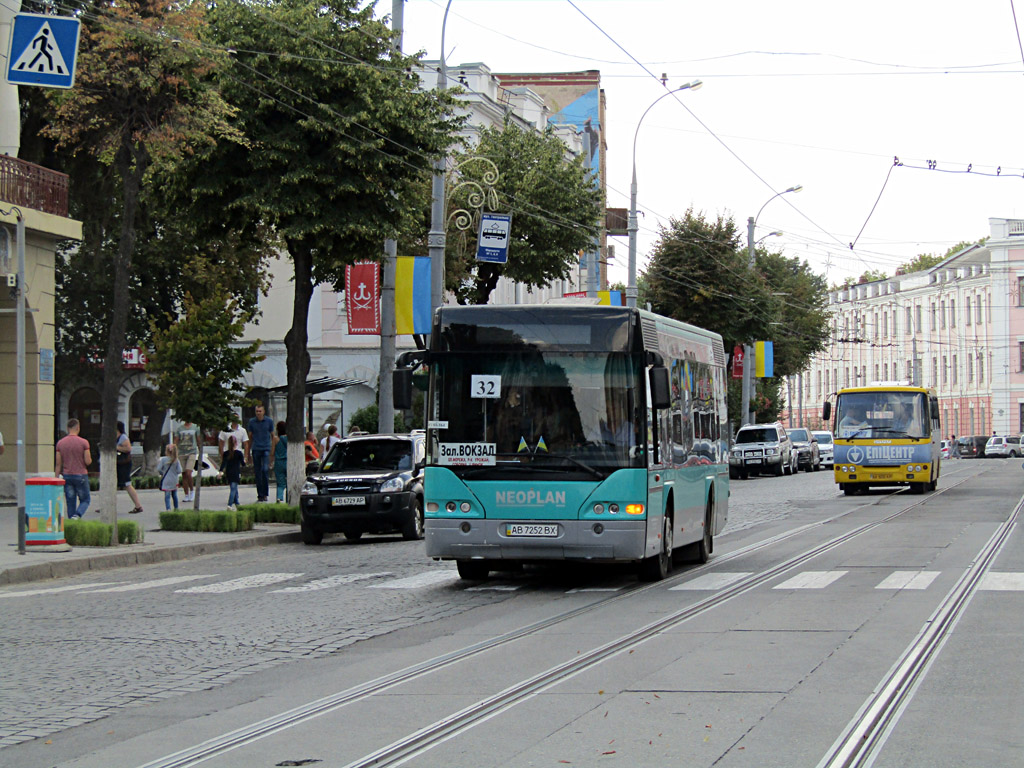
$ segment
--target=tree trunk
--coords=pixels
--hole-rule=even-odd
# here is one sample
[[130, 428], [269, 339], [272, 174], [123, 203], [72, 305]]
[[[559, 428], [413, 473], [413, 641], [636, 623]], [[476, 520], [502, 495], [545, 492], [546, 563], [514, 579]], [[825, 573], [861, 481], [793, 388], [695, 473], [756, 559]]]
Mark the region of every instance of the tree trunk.
[[163, 426], [166, 420], [167, 410], [156, 406], [147, 414], [147, 421], [143, 439], [143, 448], [144, 458], [143, 471], [148, 474], [153, 472], [164, 447]]
[[307, 327], [310, 302], [313, 290], [312, 273], [312, 250], [306, 242], [301, 240], [288, 240], [287, 245], [294, 264], [294, 292], [292, 325], [285, 337], [287, 368], [287, 400], [286, 419], [288, 444], [288, 498], [297, 503], [304, 475], [304, 456], [305, 424], [303, 418], [305, 399], [305, 382], [311, 365], [307, 347], [308, 336]]
[[102, 414], [100, 442], [100, 495], [102, 508], [107, 520], [111, 525], [111, 546], [117, 546], [117, 517], [116, 448], [119, 395], [123, 377], [122, 355], [126, 340], [127, 317], [130, 299], [130, 278], [136, 234], [135, 221], [141, 184], [146, 165], [144, 149], [125, 140], [114, 162], [122, 181], [123, 200], [120, 239], [112, 267], [114, 271], [113, 294], [111, 298], [111, 319], [104, 368], [101, 400]]

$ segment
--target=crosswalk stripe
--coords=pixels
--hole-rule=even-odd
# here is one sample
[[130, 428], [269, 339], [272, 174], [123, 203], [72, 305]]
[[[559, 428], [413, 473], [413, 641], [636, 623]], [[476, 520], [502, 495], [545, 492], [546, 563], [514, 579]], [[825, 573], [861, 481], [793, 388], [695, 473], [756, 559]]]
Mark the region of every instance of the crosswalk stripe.
[[368, 588], [375, 589], [413, 589], [431, 586], [446, 582], [453, 581], [459, 578], [454, 570], [443, 569], [445, 570], [433, 570], [415, 575], [378, 584], [369, 585]]
[[144, 582], [131, 584], [126, 584], [100, 589], [90, 589], [85, 594], [90, 594], [116, 592], [126, 592], [153, 588], [172, 585], [185, 582], [217, 577], [219, 574], [204, 574], [200, 575], [195, 575], [171, 577]]
[[387, 576], [392, 574], [389, 572], [378, 572], [380, 573], [354, 574], [343, 574], [317, 579], [298, 585], [271, 590], [272, 593], [297, 593], [321, 590], [352, 583], [363, 580]]
[[920, 590], [927, 589], [934, 580], [941, 574], [937, 571], [895, 571], [878, 584], [874, 589], [911, 590]]
[[752, 576], [752, 572], [717, 572], [702, 575], [681, 584], [671, 587], [668, 591], [689, 591], [716, 590], [725, 588], [747, 577]]
[[196, 594], [200, 593], [207, 594], [217, 594], [263, 586], [300, 577], [305, 574], [299, 573], [266, 573], [243, 577], [229, 581], [175, 590], [175, 593]]
[[795, 576], [773, 587], [773, 589], [822, 589], [828, 586], [849, 572], [841, 569], [834, 571], [806, 571]]
[[101, 583], [78, 585], [73, 585], [60, 587], [42, 588], [11, 592], [6, 592], [0, 593], [0, 598], [7, 598], [31, 596], [35, 595], [57, 593], [91, 589], [95, 587], [107, 586], [113, 584], [117, 584], [120, 582], [105, 582]]
[[1024, 573], [1016, 572], [988, 572], [981, 579], [979, 585], [979, 589], [993, 591], [1024, 591]]

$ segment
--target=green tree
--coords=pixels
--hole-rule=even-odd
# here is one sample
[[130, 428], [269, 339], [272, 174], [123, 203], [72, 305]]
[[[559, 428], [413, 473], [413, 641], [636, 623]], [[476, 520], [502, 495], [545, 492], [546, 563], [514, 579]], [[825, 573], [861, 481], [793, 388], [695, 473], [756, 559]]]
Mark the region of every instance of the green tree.
[[395, 237], [422, 213], [412, 195], [435, 159], [446, 150], [460, 121], [454, 117], [452, 96], [425, 91], [410, 73], [417, 60], [393, 51], [391, 30], [374, 18], [374, 6], [351, 0], [330, 0], [313, 4], [300, 0], [266, 0], [262, 2], [227, 1], [210, 6], [210, 42], [233, 50], [233, 68], [219, 80], [228, 100], [239, 109], [239, 125], [250, 143], [247, 147], [221, 145], [214, 157], [201, 165], [206, 175], [193, 184], [194, 198], [205, 201], [207, 215], [223, 217], [239, 228], [265, 222], [278, 234], [294, 267], [291, 327], [284, 338], [287, 360], [288, 487], [295, 496], [303, 478], [303, 431], [304, 385], [311, 364], [307, 349], [307, 318], [314, 284], [325, 282], [341, 288], [346, 264], [362, 259], [381, 260], [384, 238]]
[[[164, 406], [172, 408], [180, 419], [195, 423], [203, 434], [210, 428], [223, 429], [244, 398], [242, 375], [264, 357], [257, 353], [261, 342], [237, 346], [250, 316], [221, 284], [209, 291], [204, 299], [195, 302], [189, 294], [185, 298], [184, 315], [162, 328], [153, 323], [154, 354], [147, 371], [154, 381], [159, 399]], [[197, 477], [194, 505], [199, 510], [202, 479], [201, 471]]]
[[[372, 404], [356, 410], [352, 415], [349, 422], [350, 431], [354, 429], [359, 429], [364, 432], [371, 433], [378, 433], [379, 408], [377, 404]], [[394, 431], [398, 433], [408, 432], [403, 415], [397, 412], [394, 416]]]
[[195, 47], [206, 9], [202, 4], [170, 5], [149, 0], [128, 0], [122, 3], [98, 3], [83, 19], [79, 50], [76, 88], [47, 95], [52, 104], [51, 121], [43, 132], [68, 152], [94, 159], [109, 177], [109, 183], [99, 187], [117, 229], [106, 229], [103, 239], [109, 242], [111, 257], [106, 265], [110, 279], [106, 300], [109, 308], [103, 377], [101, 438], [100, 442], [102, 505], [112, 525], [112, 545], [117, 543], [116, 520], [115, 447], [118, 393], [122, 378], [122, 351], [125, 347], [133, 283], [139, 279], [134, 267], [141, 201], [148, 185], [157, 184], [162, 173], [172, 168], [187, 152], [202, 152], [219, 138], [232, 136], [230, 108], [209, 85], [208, 75], [217, 66], [217, 57]]
[[987, 236], [975, 241], [962, 241], [947, 249], [944, 254], [919, 254], [913, 259], [899, 266], [896, 274], [909, 274], [914, 272], [923, 271], [935, 266], [951, 256], [965, 249], [974, 245], [982, 245], [988, 240]]
[[[453, 160], [457, 171], [449, 178], [449, 219], [455, 222], [458, 210], [473, 211], [477, 207], [471, 197], [490, 187], [494, 195], [482, 197], [489, 210], [512, 213], [507, 264], [476, 261], [478, 219], [471, 219], [468, 230], [449, 225], [446, 254], [446, 288], [454, 292], [461, 304], [485, 304], [501, 276], [532, 286], [546, 287], [553, 281], [567, 278], [578, 262], [578, 253], [593, 246], [604, 205], [603, 194], [593, 184], [581, 158], [567, 159], [566, 145], [550, 129], [543, 132], [524, 130], [507, 122], [500, 128], [483, 129], [477, 147]], [[490, 185], [487, 176], [497, 168], [497, 179]]]

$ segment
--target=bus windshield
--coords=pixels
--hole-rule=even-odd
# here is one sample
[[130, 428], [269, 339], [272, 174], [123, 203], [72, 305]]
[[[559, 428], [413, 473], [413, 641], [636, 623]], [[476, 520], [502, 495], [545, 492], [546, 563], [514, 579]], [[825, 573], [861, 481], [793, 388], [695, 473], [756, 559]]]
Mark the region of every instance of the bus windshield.
[[[434, 426], [428, 460], [432, 464], [447, 466], [460, 475], [486, 479], [527, 467], [540, 471], [563, 471], [593, 480], [621, 467], [646, 467], [640, 427], [645, 422], [642, 372], [638, 357], [627, 353], [551, 351], [534, 350], [496, 355], [491, 352], [445, 352], [435, 357], [428, 421]], [[451, 458], [454, 449], [441, 450], [441, 446], [453, 446], [470, 455], [490, 452], [494, 459], [469, 463]]]
[[930, 436], [930, 422], [928, 418], [927, 396], [919, 392], [848, 392], [841, 395], [837, 406], [838, 438], [843, 439], [863, 437], [874, 438], [881, 437], [923, 439]]

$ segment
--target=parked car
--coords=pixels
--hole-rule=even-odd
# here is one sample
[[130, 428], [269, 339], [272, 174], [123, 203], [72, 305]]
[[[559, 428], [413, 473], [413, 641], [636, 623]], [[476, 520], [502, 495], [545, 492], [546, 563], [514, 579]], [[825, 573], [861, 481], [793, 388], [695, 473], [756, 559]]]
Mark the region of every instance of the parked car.
[[940, 441], [940, 446], [941, 458], [945, 459], [949, 458], [950, 454], [950, 441], [944, 439]]
[[798, 468], [808, 471], [819, 471], [821, 467], [820, 449], [817, 439], [811, 431], [805, 428], [793, 428], [788, 430], [789, 437], [797, 454], [797, 462]]
[[762, 425], [754, 424], [741, 427], [737, 432], [734, 445], [729, 454], [730, 478], [745, 478], [750, 474], [757, 474], [763, 471], [772, 471], [775, 475], [792, 474], [797, 471], [797, 454], [785, 429], [780, 423]]
[[982, 435], [968, 436], [958, 438], [957, 442], [960, 458], [982, 458], [985, 454], [985, 448], [988, 440], [988, 436]]
[[346, 438], [335, 444], [306, 480], [301, 490], [300, 502], [302, 539], [306, 545], [320, 544], [325, 533], [339, 532], [352, 541], [367, 533], [384, 533], [399, 532], [407, 540], [421, 539], [423, 535], [423, 470], [425, 462], [424, 434], [420, 433], [390, 435], [366, 435]]
[[1006, 457], [1015, 458], [1021, 455], [1020, 436], [993, 436], [988, 439], [986, 444], [984, 453], [985, 457]]
[[821, 458], [821, 464], [832, 468], [834, 464], [834, 443], [832, 431], [822, 430], [814, 430], [812, 433], [818, 441], [820, 460]]

